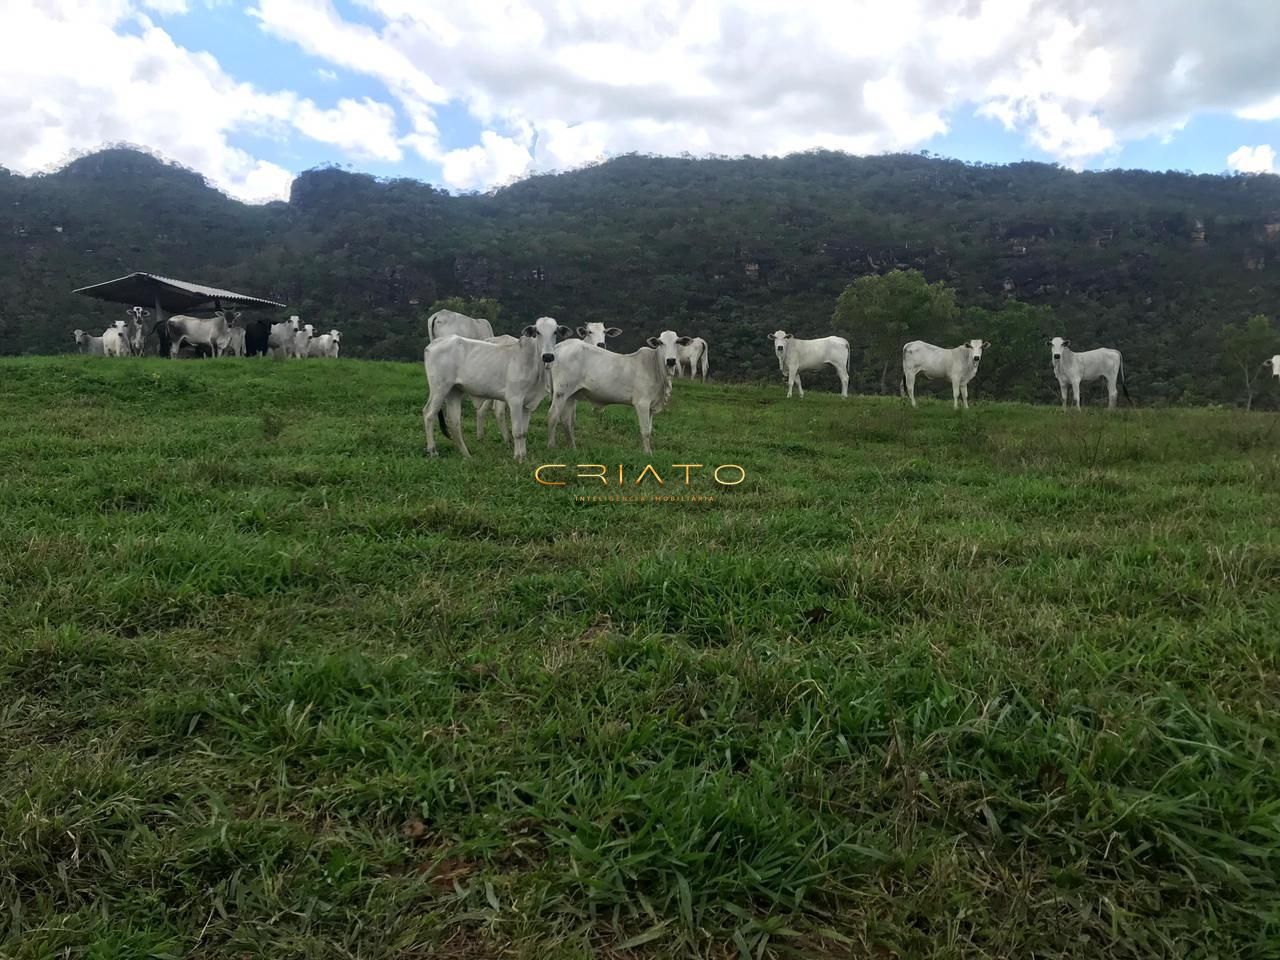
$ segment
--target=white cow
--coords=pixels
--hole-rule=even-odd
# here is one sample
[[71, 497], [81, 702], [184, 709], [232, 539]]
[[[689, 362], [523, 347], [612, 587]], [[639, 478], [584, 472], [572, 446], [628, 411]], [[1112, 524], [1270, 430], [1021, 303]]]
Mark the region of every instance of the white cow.
[[129, 353], [136, 356], [141, 356], [144, 351], [146, 335], [145, 321], [149, 318], [151, 312], [141, 307], [135, 306], [126, 311], [127, 318], [124, 324], [127, 345]]
[[786, 375], [788, 384], [787, 398], [791, 397], [793, 386], [798, 389], [801, 398], [804, 394], [799, 374], [804, 371], [821, 369], [826, 364], [834, 368], [841, 382], [841, 397], [847, 397], [849, 373], [849, 344], [845, 338], [834, 336], [810, 340], [799, 339], [780, 329], [769, 336], [779, 360], [780, 369]]
[[[442, 429], [455, 443], [464, 456], [470, 457], [461, 428], [462, 396], [503, 401], [510, 410], [516, 462], [523, 462], [526, 457], [529, 418], [546, 394], [545, 380], [556, 357], [556, 339], [569, 336], [572, 332], [551, 317], [543, 317], [523, 329], [520, 339], [514, 343], [497, 343], [452, 335], [431, 341], [424, 350], [424, 363], [429, 389], [429, 399], [423, 410], [428, 454], [435, 456], [434, 420], [439, 416]], [[446, 411], [451, 435], [441, 411]]]
[[598, 408], [612, 404], [630, 404], [636, 411], [645, 454], [651, 453], [652, 415], [663, 410], [670, 398], [672, 377], [677, 371], [678, 347], [690, 341], [669, 330], [647, 340], [648, 345], [630, 354], [617, 354], [581, 340], [565, 341], [558, 346], [554, 374], [552, 379], [553, 399], [548, 418], [549, 430], [548, 447], [554, 447], [557, 428], [563, 425], [571, 447], [576, 447], [574, 408], [578, 400], [586, 400]]
[[336, 358], [339, 350], [340, 334], [338, 330], [332, 329], [329, 333], [314, 337], [308, 343], [308, 356], [313, 357]]
[[605, 347], [606, 338], [618, 337], [622, 332], [618, 327], [606, 327], [600, 322], [593, 322], [577, 328], [577, 335], [584, 341], [600, 347]]
[[969, 408], [968, 397], [968, 384], [977, 373], [983, 350], [990, 346], [990, 342], [974, 339], [954, 348], [943, 348], [921, 341], [910, 341], [902, 347], [903, 383], [912, 405], [916, 407], [915, 384], [917, 374], [922, 373], [929, 379], [950, 379], [953, 391], [953, 407], [958, 409], [962, 398], [965, 409]]
[[105, 356], [103, 337], [86, 334], [82, 329], [75, 329], [74, 335], [78, 351], [83, 354], [98, 356]]
[[239, 323], [240, 311], [231, 311], [217, 310], [212, 318], [197, 318], [183, 315], [171, 316], [167, 321], [170, 344], [170, 353], [172, 358], [178, 357], [181, 346], [184, 342], [209, 348], [213, 357], [218, 357], [226, 350], [231, 338], [231, 329]]
[[1280, 353], [1271, 358], [1263, 361], [1262, 366], [1269, 366], [1272, 372], [1273, 376], [1280, 380]]
[[1051, 350], [1052, 367], [1060, 387], [1063, 410], [1068, 408], [1068, 388], [1073, 391], [1077, 410], [1081, 407], [1081, 382], [1086, 380], [1105, 379], [1107, 383], [1109, 409], [1117, 405], [1117, 380], [1127, 399], [1130, 399], [1124, 381], [1122, 355], [1117, 349], [1101, 348], [1076, 353], [1070, 349], [1070, 341], [1056, 336], [1047, 342]]
[[296, 332], [294, 336], [294, 349], [293, 356], [296, 358], [307, 358], [310, 353], [310, 342], [314, 334], [314, 326], [309, 323], [301, 326], [301, 329]]
[[120, 357], [127, 356], [130, 351], [126, 322], [118, 319], [113, 326], [104, 331], [102, 338], [105, 355], [109, 357]]
[[230, 328], [228, 342], [225, 352], [235, 357], [246, 357], [245, 329], [239, 326]]
[[702, 383], [706, 380], [709, 362], [708, 347], [706, 341], [698, 336], [690, 339], [688, 344], [678, 347], [677, 356], [677, 375], [681, 374], [687, 365], [688, 371], [688, 376], [691, 380], [698, 372], [699, 364]]
[[282, 359], [296, 356], [295, 350], [296, 344], [296, 336], [301, 329], [300, 316], [292, 315], [288, 321], [271, 324], [268, 341], [268, 351], [273, 358]]
[[[452, 335], [473, 339], [497, 342], [490, 321], [484, 318], [475, 318], [448, 309], [435, 312], [427, 320], [428, 336], [431, 341]], [[482, 439], [484, 417], [489, 411], [494, 414], [505, 441], [508, 437], [506, 422], [507, 413], [501, 400], [479, 400], [473, 398], [476, 414], [477, 441]]]

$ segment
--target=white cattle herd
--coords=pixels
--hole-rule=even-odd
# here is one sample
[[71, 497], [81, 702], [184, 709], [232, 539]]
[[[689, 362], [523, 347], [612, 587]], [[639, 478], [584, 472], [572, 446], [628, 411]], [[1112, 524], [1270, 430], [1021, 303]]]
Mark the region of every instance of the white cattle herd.
[[[548, 420], [548, 447], [554, 448], [559, 432], [576, 448], [576, 406], [581, 399], [599, 408], [616, 403], [634, 408], [645, 453], [652, 453], [653, 416], [670, 405], [673, 378], [707, 378], [710, 352], [706, 340], [665, 330], [632, 353], [619, 354], [606, 347], [623, 330], [592, 321], [573, 330], [546, 316], [525, 327], [519, 336], [495, 335], [490, 321], [440, 309], [427, 320], [428, 343], [422, 356], [430, 395], [422, 411], [428, 454], [436, 455], [435, 423], [466, 457], [470, 457], [461, 425], [462, 400], [469, 395], [476, 407], [476, 436], [482, 438], [485, 415], [493, 413], [518, 462], [525, 459], [530, 418], [546, 396], [551, 398]], [[902, 390], [915, 408], [917, 376], [950, 381], [954, 408], [969, 407], [968, 386], [979, 372], [983, 353], [992, 343], [974, 338], [950, 349], [915, 339], [902, 346]], [[1110, 408], [1117, 406], [1118, 389], [1128, 398], [1121, 352], [1108, 347], [1075, 352], [1070, 340], [1054, 336], [1048, 343], [1052, 370], [1059, 384], [1064, 411], [1071, 397], [1079, 410], [1083, 381], [1105, 380]], [[804, 397], [800, 374], [830, 366], [839, 378], [842, 398], [848, 395], [850, 345], [839, 335], [804, 340], [780, 329], [768, 336], [791, 397], [794, 388]], [[173, 358], [186, 346], [208, 350], [212, 356], [246, 356], [246, 332], [240, 325], [240, 312], [218, 309], [209, 319], [177, 315], [152, 328]], [[341, 334], [336, 328], [320, 335], [296, 315], [283, 322], [259, 322], [260, 350], [280, 359], [338, 356]], [[74, 330], [78, 352], [99, 356], [141, 355], [146, 338], [149, 311], [134, 306], [99, 337]], [[1279, 354], [1262, 362], [1280, 380]]]
[[[143, 355], [148, 332], [156, 334], [161, 353], [176, 359], [185, 347], [198, 353], [208, 352], [213, 357], [228, 356], [243, 357], [247, 355], [247, 334], [241, 323], [240, 310], [215, 309], [212, 317], [202, 318], [183, 315], [173, 315], [153, 325], [149, 331], [145, 324], [152, 313], [139, 306], [127, 309], [127, 319], [117, 321], [99, 337], [78, 329], [73, 332], [78, 352], [90, 355], [116, 357]], [[337, 328], [317, 335], [312, 324], [303, 324], [296, 314], [285, 321], [263, 325], [265, 339], [263, 351], [278, 359], [338, 358], [341, 335]]]

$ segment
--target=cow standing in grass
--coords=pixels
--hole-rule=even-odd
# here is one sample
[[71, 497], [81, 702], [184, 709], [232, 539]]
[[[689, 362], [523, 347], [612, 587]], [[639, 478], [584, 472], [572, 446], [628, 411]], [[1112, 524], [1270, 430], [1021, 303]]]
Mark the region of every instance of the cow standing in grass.
[[781, 369], [787, 379], [787, 397], [791, 398], [793, 387], [798, 389], [800, 397], [804, 396], [800, 373], [829, 365], [836, 371], [841, 383], [841, 397], [847, 397], [849, 374], [849, 344], [845, 338], [834, 336], [810, 340], [800, 339], [782, 330], [778, 330], [769, 336]]
[[1122, 354], [1117, 349], [1101, 348], [1076, 353], [1070, 349], [1070, 341], [1056, 336], [1048, 341], [1053, 371], [1059, 383], [1063, 410], [1068, 408], [1068, 390], [1072, 390], [1077, 411], [1081, 408], [1081, 382], [1087, 380], [1106, 379], [1108, 393], [1108, 408], [1115, 408], [1117, 404], [1117, 382], [1128, 400], [1129, 396], [1124, 381]]
[[[490, 321], [484, 318], [476, 318], [447, 309], [434, 312], [427, 320], [428, 339], [434, 341], [451, 335], [497, 343], [513, 342], [517, 339], [505, 335], [495, 336]], [[479, 400], [472, 398], [475, 408], [477, 441], [483, 438], [484, 415], [491, 412], [497, 421], [505, 443], [510, 441], [507, 425], [508, 411], [501, 400]]]
[[903, 385], [913, 407], [916, 407], [915, 384], [917, 375], [923, 373], [927, 379], [947, 379], [951, 382], [953, 393], [953, 408], [958, 409], [962, 399], [964, 407], [968, 409], [968, 384], [978, 371], [983, 351], [990, 346], [989, 342], [978, 339], [973, 339], [957, 347], [948, 349], [921, 341], [911, 341], [903, 346]]
[[424, 365], [429, 388], [429, 399], [423, 410], [428, 455], [436, 456], [434, 428], [437, 417], [442, 429], [465, 456], [470, 457], [461, 428], [461, 408], [463, 396], [504, 402], [510, 412], [515, 460], [520, 463], [526, 459], [529, 418], [546, 394], [546, 379], [555, 360], [557, 340], [571, 335], [571, 331], [550, 317], [543, 317], [524, 329], [520, 338], [512, 343], [494, 342], [451, 335], [430, 342], [424, 350]]

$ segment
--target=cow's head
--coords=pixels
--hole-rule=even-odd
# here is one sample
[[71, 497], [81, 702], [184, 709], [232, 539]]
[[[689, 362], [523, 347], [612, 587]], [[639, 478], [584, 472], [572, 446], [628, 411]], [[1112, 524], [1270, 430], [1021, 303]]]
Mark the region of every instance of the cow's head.
[[773, 345], [775, 354], [781, 358], [785, 352], [786, 342], [793, 337], [792, 335], [782, 330], [776, 330], [769, 338]]
[[677, 346], [687, 345], [691, 341], [690, 337], [677, 335], [674, 331], [667, 330], [662, 332], [656, 337], [651, 337], [646, 341], [648, 346], [658, 351], [659, 359], [668, 375], [675, 371], [678, 360]]
[[115, 320], [114, 323], [115, 328], [120, 331], [124, 332], [127, 326], [127, 321], [121, 320]]
[[292, 315], [287, 322], [291, 330], [295, 333], [299, 332], [302, 328], [300, 317], [297, 315]]
[[1070, 340], [1059, 337], [1055, 337], [1046, 342], [1051, 350], [1052, 361], [1056, 363], [1062, 359], [1063, 348], [1070, 347]]
[[224, 320], [228, 327], [234, 327], [238, 325], [241, 316], [241, 312], [237, 310], [219, 309], [215, 311], [215, 316], [220, 317]]
[[522, 330], [520, 337], [532, 339], [538, 347], [543, 364], [549, 364], [555, 361], [555, 346], [558, 339], [566, 339], [572, 336], [572, 332], [569, 328], [558, 323], [554, 318], [542, 317]]
[[621, 329], [616, 327], [606, 328], [602, 322], [593, 322], [577, 328], [578, 336], [584, 341], [593, 345], [603, 347], [607, 337], [615, 337], [621, 334]]
[[984, 349], [989, 348], [990, 343], [979, 339], [973, 339], [961, 345], [961, 349], [969, 350], [972, 364], [975, 368], [979, 365]]
[[85, 332], [79, 328], [73, 331], [75, 341], [78, 347], [82, 347], [85, 342], [86, 338]]
[[336, 329], [331, 329], [329, 335], [334, 342], [340, 342], [340, 332]]
[[314, 325], [310, 323], [306, 323], [302, 328], [305, 332], [308, 338], [314, 337]]

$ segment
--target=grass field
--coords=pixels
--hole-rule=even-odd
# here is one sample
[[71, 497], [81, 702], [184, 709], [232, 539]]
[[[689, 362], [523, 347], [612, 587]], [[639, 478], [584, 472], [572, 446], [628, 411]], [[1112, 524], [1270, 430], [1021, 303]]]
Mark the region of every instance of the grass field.
[[[781, 386], [679, 385], [645, 458], [631, 411], [580, 409], [578, 455], [547, 454], [544, 405], [534, 419], [530, 465], [514, 465], [493, 429], [467, 462], [445, 441], [439, 459], [423, 457], [421, 368], [354, 361], [180, 363], [71, 357], [0, 361], [0, 954], [6, 957], [429, 958], [637, 956], [1084, 957], [1280, 956], [1280, 421], [1275, 415], [1201, 410], [1061, 411], [977, 400], [966, 415], [937, 398], [912, 411], [894, 398], [839, 398], [826, 380], [789, 402]], [[590, 462], [635, 474], [653, 462], [673, 495], [687, 493], [671, 463], [742, 464], [747, 480], [728, 489], [695, 472], [687, 492], [715, 502], [575, 503], [616, 487], [536, 485], [537, 462]]]

